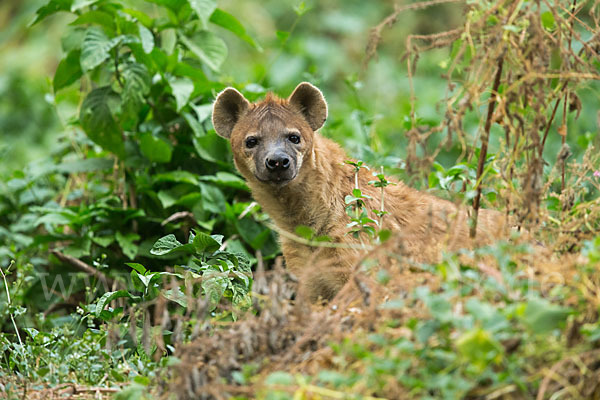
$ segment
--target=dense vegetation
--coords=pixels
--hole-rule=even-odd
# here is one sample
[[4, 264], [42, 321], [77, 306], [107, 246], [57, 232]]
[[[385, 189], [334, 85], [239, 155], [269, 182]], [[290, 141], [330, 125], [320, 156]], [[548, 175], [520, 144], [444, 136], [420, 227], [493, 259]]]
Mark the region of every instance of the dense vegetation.
[[[600, 398], [600, 173], [599, 136], [600, 11], [593, 1], [436, 1], [396, 6], [375, 2], [330, 0], [319, 2], [180, 0], [32, 0], [0, 4], [0, 109], [0, 259], [0, 393], [7, 398], [230, 398], [306, 399], [379, 398]], [[374, 168], [373, 184], [382, 187], [397, 179], [475, 209], [486, 206], [504, 211], [517, 227], [513, 238], [479, 250], [445, 254], [439, 265], [419, 265], [406, 260], [375, 266], [366, 255], [349, 285], [328, 305], [309, 305], [296, 298], [296, 279], [285, 272], [273, 227], [234, 168], [228, 143], [216, 135], [209, 119], [215, 94], [230, 84], [254, 101], [270, 90], [285, 96], [303, 79], [320, 85], [329, 101], [330, 116], [322, 133], [342, 143], [358, 169], [367, 164]], [[379, 214], [360, 216], [360, 192], [348, 194], [349, 213], [354, 219], [348, 234], [363, 235], [375, 251], [384, 251], [386, 235], [375, 235]], [[306, 226], [293, 233], [300, 242], [324, 245]]]

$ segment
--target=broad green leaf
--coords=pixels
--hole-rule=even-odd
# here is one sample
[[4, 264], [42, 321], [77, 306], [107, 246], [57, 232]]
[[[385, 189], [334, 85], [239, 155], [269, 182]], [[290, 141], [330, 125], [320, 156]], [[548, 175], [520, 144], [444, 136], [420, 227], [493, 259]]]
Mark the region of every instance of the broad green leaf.
[[290, 32], [286, 31], [277, 30], [276, 33], [276, 35], [281, 44], [285, 44], [288, 39], [290, 35]]
[[550, 303], [550, 302], [542, 298], [533, 298], [527, 302], [523, 316], [524, 323], [535, 333], [543, 334], [558, 328], [565, 323], [567, 318], [572, 312], [571, 308], [564, 307]]
[[191, 104], [191, 106], [194, 110], [197, 116], [199, 122], [203, 122], [210, 118], [212, 114], [212, 109], [213, 105], [211, 104], [207, 104], [197, 105]]
[[83, 40], [80, 61], [82, 70], [86, 72], [102, 64], [110, 55], [110, 50], [114, 47], [115, 43], [107, 37], [102, 29], [94, 26], [86, 29], [86, 33]]
[[199, 31], [192, 39], [182, 35], [180, 37], [181, 42], [204, 63], [211, 69], [217, 72], [227, 57], [227, 47], [224, 41], [213, 33], [208, 31]]
[[205, 293], [205, 295], [208, 301], [208, 307], [211, 311], [215, 308], [222, 298], [224, 293], [227, 288], [229, 280], [224, 277], [222, 273], [214, 272], [205, 272], [202, 276], [203, 279], [201, 285]]
[[288, 386], [294, 384], [294, 379], [292, 375], [286, 372], [277, 371], [270, 374], [265, 380], [265, 385], [275, 385]]
[[217, 0], [188, 0], [190, 5], [199, 18], [202, 24], [203, 28], [207, 27], [209, 19], [215, 10], [217, 6]]
[[114, 34], [116, 28], [114, 15], [109, 14], [109, 13], [97, 10], [93, 10], [85, 13], [81, 15], [74, 21], [69, 25], [83, 25], [92, 24], [101, 26], [105, 28], [109, 34]]
[[140, 36], [142, 47], [146, 54], [150, 54], [153, 49], [155, 44], [154, 39], [152, 32], [141, 23], [138, 23], [139, 36]]
[[145, 102], [145, 96], [149, 93], [151, 82], [150, 77], [147, 69], [145, 65], [136, 63], [128, 63], [123, 66], [122, 77], [124, 84], [123, 90], [121, 95], [122, 105], [122, 110], [123, 114], [137, 122], [137, 115]]
[[192, 93], [194, 89], [194, 85], [192, 81], [188, 78], [169, 78], [168, 81], [172, 91], [172, 93], [175, 98], [176, 102], [177, 111], [179, 111], [187, 104]]
[[170, 162], [172, 154], [172, 149], [170, 144], [159, 138], [147, 132], [140, 135], [140, 149], [143, 155], [151, 161], [156, 162], [163, 163]]
[[198, 253], [212, 253], [218, 250], [221, 244], [211, 236], [201, 232], [197, 232], [193, 240], [193, 244], [195, 248]]
[[177, 170], [172, 171], [154, 176], [153, 179], [153, 184], [165, 182], [169, 182], [186, 183], [193, 185], [198, 185], [198, 178], [193, 174], [187, 171]]
[[56, 70], [53, 81], [53, 89], [55, 93], [59, 90], [71, 84], [76, 81], [81, 77], [83, 72], [81, 68], [80, 61], [81, 52], [78, 50], [74, 50], [69, 52], [65, 58], [61, 60]]
[[549, 31], [553, 31], [556, 27], [555, 19], [553, 14], [551, 11], [547, 11], [541, 14], [541, 21], [544, 28]]
[[115, 239], [114, 236], [94, 236], [93, 238], [92, 236], [92, 241], [102, 247], [106, 247], [113, 243]]
[[235, 188], [241, 190], [249, 191], [248, 187], [243, 179], [236, 175], [228, 172], [220, 171], [214, 176], [200, 176], [199, 180], [206, 182], [213, 182], [223, 186]]
[[120, 156], [124, 155], [124, 145], [121, 130], [119, 126], [113, 117], [108, 104], [109, 98], [114, 94], [109, 86], [93, 89], [83, 102], [79, 116], [80, 122], [84, 130], [90, 139], [105, 149], [110, 151]]
[[503, 351], [502, 347], [490, 333], [482, 329], [479, 328], [466, 332], [456, 340], [456, 344], [460, 354], [467, 360], [469, 364], [476, 367], [482, 372], [490, 363], [499, 364], [502, 360], [502, 355]]
[[35, 225], [45, 224], [58, 225], [66, 225], [70, 224], [73, 220], [73, 218], [63, 214], [57, 213], [47, 213], [36, 220]]
[[115, 161], [107, 158], [89, 158], [80, 160], [67, 162], [62, 163], [56, 166], [57, 171], [64, 173], [74, 173], [89, 172], [105, 170], [110, 170], [114, 168]]
[[117, 230], [115, 237], [121, 248], [123, 252], [129, 259], [133, 259], [137, 254], [138, 246], [132, 242], [140, 239], [139, 235], [135, 233], [129, 233], [125, 235], [118, 231]]
[[227, 141], [223, 139], [211, 130], [205, 135], [201, 137], [194, 137], [192, 140], [197, 153], [202, 159], [219, 164], [224, 166], [228, 165], [230, 152], [229, 145]]
[[129, 15], [133, 17], [142, 24], [146, 27], [152, 27], [153, 23], [153, 19], [143, 12], [138, 10], [127, 8], [125, 8], [120, 11], [122, 12]]
[[75, 50], [81, 50], [82, 45], [84, 37], [85, 37], [86, 29], [79, 27], [68, 29], [65, 35], [61, 38], [61, 46], [64, 52], [68, 53]]
[[160, 256], [169, 254], [175, 251], [180, 251], [185, 252], [192, 255], [195, 251], [195, 247], [191, 244], [183, 244], [178, 241], [172, 233], [159, 239], [154, 245], [150, 251], [151, 254]]
[[259, 51], [263, 51], [261, 47], [247, 32], [243, 25], [232, 15], [222, 10], [217, 8], [210, 17], [210, 22], [220, 26], [230, 31], [243, 40]]
[[187, 0], [148, 0], [149, 2], [157, 4], [167, 8], [171, 10], [175, 13], [176, 13], [186, 4]]
[[168, 235], [163, 237], [158, 240], [154, 245], [150, 251], [151, 254], [156, 255], [163, 255], [167, 254], [177, 248], [183, 246], [183, 244], [179, 242], [173, 234]]
[[300, 225], [295, 228], [295, 233], [299, 236], [305, 239], [310, 240], [314, 236], [314, 232], [313, 229], [307, 226], [303, 225]]
[[93, 4], [97, 3], [99, 0], [74, 0], [72, 5], [70, 11], [73, 12]]
[[163, 292], [164, 295], [167, 299], [172, 301], [178, 304], [183, 307], [187, 307], [187, 297], [178, 285], [174, 289], [170, 289]]
[[195, 137], [201, 137], [205, 135], [205, 132], [203, 127], [197, 119], [191, 113], [185, 112], [184, 111], [183, 116], [188, 124], [192, 130]]
[[132, 296], [128, 291], [124, 290], [114, 291], [105, 293], [97, 302], [95, 312], [96, 317], [100, 317], [101, 312], [102, 312], [107, 304], [111, 301], [118, 298], [135, 298], [135, 296]]
[[124, 263], [133, 269], [141, 274], [143, 274], [146, 272], [146, 268], [141, 264], [137, 263]]
[[50, 0], [47, 4], [39, 8], [36, 12], [36, 16], [34, 20], [31, 24], [32, 26], [36, 24], [50, 15], [62, 11], [70, 11], [73, 0]]
[[203, 198], [202, 199], [202, 203], [205, 210], [218, 214], [222, 213], [226, 207], [226, 201], [225, 197], [223, 193], [217, 186], [211, 185], [201, 183], [199, 184]]

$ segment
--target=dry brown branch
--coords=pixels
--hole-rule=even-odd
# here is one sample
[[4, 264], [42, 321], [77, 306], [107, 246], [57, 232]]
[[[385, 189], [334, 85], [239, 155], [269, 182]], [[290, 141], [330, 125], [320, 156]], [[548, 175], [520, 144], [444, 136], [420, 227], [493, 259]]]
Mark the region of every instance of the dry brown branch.
[[490, 96], [491, 98], [488, 107], [488, 111], [483, 134], [481, 141], [482, 142], [477, 166], [476, 191], [477, 191], [473, 203], [474, 214], [470, 232], [470, 237], [475, 237], [477, 225], [477, 220], [480, 202], [482, 187], [482, 178], [484, 166], [487, 156], [487, 152], [492, 119], [497, 100], [498, 90], [502, 74], [504, 59], [502, 55], [499, 60], [492, 90]]
[[[393, 13], [387, 17], [370, 31], [366, 52], [366, 57], [363, 65], [363, 69], [366, 69], [367, 64], [375, 55], [381, 40], [381, 34], [384, 28], [393, 26], [397, 21], [398, 17], [404, 12], [410, 10], [419, 10], [440, 4], [456, 2], [462, 2], [465, 0], [431, 0], [405, 5], [403, 6], [395, 5], [395, 9]], [[444, 35], [445, 33], [439, 34]]]
[[97, 269], [78, 259], [60, 252], [57, 250], [51, 250], [51, 254], [52, 254], [56, 257], [62, 262], [66, 263], [77, 269], [90, 275], [105, 283], [110, 287], [117, 287], [120, 289], [125, 289], [124, 285], [119, 281], [116, 281], [106, 275]]

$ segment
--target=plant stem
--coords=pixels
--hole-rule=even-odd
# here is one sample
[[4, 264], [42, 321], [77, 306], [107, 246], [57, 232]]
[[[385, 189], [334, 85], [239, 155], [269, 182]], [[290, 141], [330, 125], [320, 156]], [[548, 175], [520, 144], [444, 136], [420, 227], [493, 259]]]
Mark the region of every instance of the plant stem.
[[478, 212], [480, 205], [482, 177], [485, 161], [486, 158], [492, 119], [497, 100], [497, 93], [503, 68], [504, 56], [500, 56], [491, 94], [491, 99], [488, 107], [488, 111], [483, 133], [481, 149], [478, 161], [477, 172], [476, 194], [473, 203], [474, 214], [470, 232], [470, 237], [474, 238], [476, 234]]
[[[384, 207], [384, 191], [385, 187], [383, 184], [381, 187], [381, 208], [380, 210], [381, 212], [379, 220], [379, 227], [381, 230], [382, 226], [382, 222], [384, 215], [385, 210]], [[384, 172], [384, 168], [385, 167], [381, 166], [381, 173], [383, 176]]]
[[[2, 276], [5, 286], [6, 293], [7, 295], [7, 303], [10, 308], [11, 302], [10, 294], [6, 278], [6, 276], [3, 271], [1, 267], [0, 268], [0, 273]], [[20, 334], [13, 315], [12, 312], [9, 312], [10, 318], [16, 333], [20, 346], [23, 347], [23, 343], [21, 339]], [[11, 268], [12, 265], [14, 265], [14, 260], [12, 260], [7, 270]]]
[[[564, 148], [566, 143], [567, 129], [567, 117], [568, 119], [567, 110], [567, 106], [569, 94], [569, 90], [566, 90], [563, 105], [563, 119], [564, 135], [561, 135], [561, 140], [562, 144], [561, 149], [561, 153]], [[564, 192], [565, 186], [565, 174], [566, 158], [562, 160], [561, 171], [561, 193]]]

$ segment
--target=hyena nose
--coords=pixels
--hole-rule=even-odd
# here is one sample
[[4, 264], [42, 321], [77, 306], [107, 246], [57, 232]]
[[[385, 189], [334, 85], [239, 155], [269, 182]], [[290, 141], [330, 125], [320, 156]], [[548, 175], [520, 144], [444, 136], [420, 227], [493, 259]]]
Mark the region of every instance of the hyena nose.
[[267, 168], [271, 171], [280, 171], [288, 169], [290, 165], [290, 161], [288, 157], [284, 154], [275, 154], [266, 158], [265, 163]]

